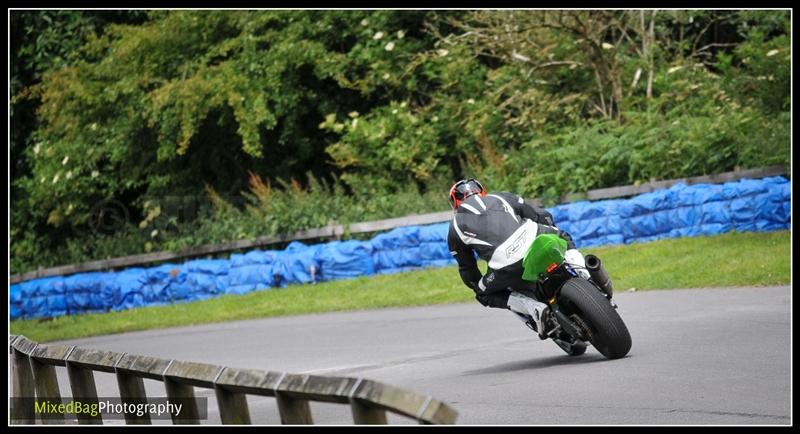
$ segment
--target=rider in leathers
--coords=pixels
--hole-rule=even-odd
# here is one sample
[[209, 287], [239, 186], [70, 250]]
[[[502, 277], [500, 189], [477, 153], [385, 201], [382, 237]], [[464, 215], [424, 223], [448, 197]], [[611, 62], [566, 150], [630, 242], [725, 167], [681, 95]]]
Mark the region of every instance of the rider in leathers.
[[[459, 266], [459, 273], [464, 283], [475, 291], [477, 300], [485, 306], [508, 309], [534, 317], [536, 329], [541, 338], [545, 339], [544, 319], [549, 313], [549, 307], [536, 299], [536, 283], [522, 279], [524, 256], [538, 234], [557, 234], [568, 242], [568, 249], [565, 255], [565, 261], [576, 266], [576, 271], [588, 278], [583, 256], [576, 248], [569, 234], [555, 227], [551, 214], [545, 210], [535, 206], [513, 193], [503, 192], [489, 194], [475, 178], [457, 182], [450, 190], [450, 201], [454, 211], [448, 234], [448, 245]], [[485, 276], [480, 274], [474, 252], [489, 264]]]

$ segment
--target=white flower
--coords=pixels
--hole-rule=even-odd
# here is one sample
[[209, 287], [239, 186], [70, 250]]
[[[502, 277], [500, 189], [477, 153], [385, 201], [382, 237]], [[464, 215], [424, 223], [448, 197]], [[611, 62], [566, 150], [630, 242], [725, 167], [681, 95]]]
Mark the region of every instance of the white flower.
[[385, 50], [388, 51], [392, 51], [395, 45], [394, 42], [388, 42], [384, 47]]
[[614, 47], [615, 46], [609, 43], [604, 42], [603, 44], [602, 42], [602, 48], [606, 50], [613, 49]]
[[57, 183], [60, 177], [60, 174], [57, 173], [54, 177], [52, 181], [53, 184]]
[[90, 177], [95, 178], [99, 176], [99, 171], [95, 170], [93, 170]]
[[369, 22], [368, 21], [366, 18], [364, 19], [362, 19], [360, 23], [363, 26], [367, 26]]
[[97, 123], [92, 123], [90, 127], [90, 128], [92, 131], [96, 131], [97, 129]]
[[66, 174], [66, 179], [71, 179], [72, 175], [72, 171], [68, 171]]
[[152, 238], [156, 237], [158, 235], [158, 231], [159, 230], [155, 229], [151, 232], [150, 237], [151, 235], [151, 239]]
[[67, 156], [66, 155], [62, 161], [62, 165], [66, 165], [69, 160], [69, 157]]
[[41, 145], [42, 144], [38, 143], [33, 148], [35, 155], [38, 155], [41, 149]]
[[667, 70], [667, 74], [670, 74], [679, 70], [682, 69], [682, 66], [676, 66], [672, 67]]
[[388, 80], [391, 77], [389, 73], [384, 73], [382, 76], [382, 77], [384, 80]]
[[403, 101], [400, 105], [400, 107], [405, 108], [407, 104], [408, 103], [404, 101], [404, 103]]
[[397, 38], [400, 39], [404, 38], [405, 34], [406, 33], [402, 30], [398, 30], [400, 31], [397, 31]]
[[433, 122], [437, 122], [439, 120], [438, 116], [434, 116], [432, 119]]
[[437, 52], [440, 56], [444, 57], [445, 56], [449, 53], [448, 50], [444, 49], [438, 49]]
[[475, 100], [471, 98], [467, 100], [467, 103], [470, 104], [474, 104], [475, 102]]
[[779, 53], [779, 50], [775, 49], [774, 49], [770, 51], [765, 55], [768, 57], [774, 56], [775, 55]]
[[374, 40], [377, 40], [381, 39], [384, 35], [384, 33], [380, 31], [376, 33], [375, 34], [373, 37]]
[[357, 111], [353, 111], [348, 114], [351, 118], [355, 118], [359, 116], [359, 113]]
[[513, 50], [512, 57], [514, 58], [521, 61], [525, 62], [529, 62], [530, 60], [530, 58], [514, 51]]
[[41, 177], [40, 179], [40, 183], [44, 183], [46, 179], [45, 177]]
[[392, 114], [397, 114], [398, 112], [398, 110], [397, 109], [393, 109], [392, 112]]

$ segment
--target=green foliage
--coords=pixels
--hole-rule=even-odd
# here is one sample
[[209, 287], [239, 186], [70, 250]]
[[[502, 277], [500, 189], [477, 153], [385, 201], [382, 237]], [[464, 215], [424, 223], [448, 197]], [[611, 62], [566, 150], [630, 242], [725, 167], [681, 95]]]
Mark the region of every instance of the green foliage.
[[791, 71], [791, 49], [789, 11], [770, 13], [763, 11], [742, 12], [743, 20], [739, 26], [745, 40], [736, 46], [732, 53], [719, 52], [717, 66], [721, 71], [727, 89], [745, 106], [759, 108], [769, 115], [789, 112], [791, 107], [790, 77]]
[[261, 236], [292, 233], [305, 229], [322, 227], [332, 224], [346, 224], [446, 209], [445, 186], [421, 194], [414, 185], [408, 185], [406, 190], [389, 195], [355, 192], [347, 195], [342, 184], [336, 180], [331, 186], [308, 175], [306, 188], [294, 180], [289, 183], [281, 182], [280, 188], [272, 188], [257, 176], [251, 175], [249, 192], [245, 194], [246, 204], [242, 210], [223, 198], [215, 197], [215, 217], [202, 220], [192, 239], [183, 239], [184, 244], [172, 243], [171, 248], [187, 247], [198, 244], [232, 241], [239, 239], [251, 239]]
[[[47, 218], [53, 225], [79, 225], [86, 219], [90, 204], [97, 199], [126, 193], [154, 195], [202, 189], [197, 177], [229, 194], [243, 187], [246, 180], [242, 167], [260, 172], [274, 170], [274, 178], [287, 177], [321, 153], [324, 133], [310, 127], [331, 110], [348, 113], [361, 106], [348, 106], [354, 98], [336, 99], [334, 93], [345, 93], [353, 86], [366, 95], [384, 86], [376, 81], [401, 62], [397, 51], [420, 44], [405, 36], [397, 41], [394, 26], [375, 33], [364, 13], [267, 11], [261, 12], [203, 11], [180, 11], [158, 15], [141, 26], [114, 26], [84, 47], [87, 56], [67, 67], [49, 70], [35, 91], [42, 101], [39, 114], [43, 126], [35, 132], [35, 146], [27, 152], [34, 169], [31, 178], [19, 181], [23, 189], [48, 213]], [[368, 16], [382, 25], [391, 20], [392, 14], [379, 13]], [[202, 169], [217, 164], [239, 173]], [[376, 36], [392, 30], [392, 37]], [[336, 82], [346, 89], [331, 87]], [[223, 136], [222, 144], [213, 139]]]

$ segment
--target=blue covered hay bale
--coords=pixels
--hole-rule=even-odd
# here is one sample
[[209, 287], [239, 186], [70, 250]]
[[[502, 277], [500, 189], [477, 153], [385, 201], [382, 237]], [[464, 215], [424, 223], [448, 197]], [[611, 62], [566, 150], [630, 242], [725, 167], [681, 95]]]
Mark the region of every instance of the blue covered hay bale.
[[21, 309], [20, 316], [24, 318], [47, 317], [52, 317], [64, 315], [68, 313], [65, 293], [64, 278], [59, 276], [57, 277], [49, 277], [23, 282], [20, 285]]
[[419, 247], [419, 255], [422, 263], [433, 261], [444, 260], [453, 258], [446, 241], [440, 241], [438, 242], [429, 242], [421, 243]]
[[142, 291], [145, 303], [150, 305], [165, 304], [174, 300], [170, 291], [170, 286], [180, 273], [179, 266], [172, 264], [165, 264], [160, 266], [145, 269], [141, 277], [143, 280]]
[[23, 315], [22, 290], [22, 285], [18, 283], [10, 285], [9, 292], [9, 316], [11, 320], [19, 318]]
[[320, 278], [319, 274], [320, 266], [316, 258], [317, 253], [322, 246], [321, 244], [308, 246], [302, 243], [296, 241], [290, 243], [273, 265], [272, 271], [274, 280], [279, 282], [281, 287], [291, 284], [316, 283]]
[[420, 251], [420, 247], [415, 247], [401, 248], [390, 250], [384, 250], [374, 251], [372, 255], [375, 272], [385, 269], [391, 269], [413, 267], [420, 267], [422, 264], [422, 259]]
[[229, 280], [229, 284], [225, 291], [228, 294], [243, 294], [258, 289], [267, 289], [275, 286], [275, 277], [273, 274], [273, 267], [276, 260], [278, 260], [280, 252], [255, 250], [242, 255], [233, 255], [228, 276]]
[[225, 260], [207, 260], [194, 260], [183, 264], [181, 268], [186, 274], [185, 284], [188, 288], [188, 299], [193, 300], [200, 300], [209, 298], [220, 294], [224, 294], [226, 289], [229, 285], [229, 261]]
[[65, 295], [68, 308], [70, 314], [84, 313], [89, 312], [102, 312], [110, 310], [113, 305], [114, 291], [103, 283], [114, 279], [116, 273], [81, 273], [64, 278]]
[[144, 293], [144, 289], [146, 282], [146, 272], [144, 268], [128, 269], [115, 273], [114, 279], [105, 281], [106, 291], [113, 294], [112, 301], [112, 310], [119, 311], [146, 305]]
[[419, 231], [418, 235], [420, 243], [435, 242], [446, 242], [449, 230], [450, 222], [443, 222], [419, 227]]
[[377, 251], [401, 249], [418, 246], [420, 241], [420, 230], [418, 226], [404, 227], [396, 228], [388, 232], [380, 234], [372, 238], [370, 242], [372, 249]]
[[318, 251], [315, 257], [320, 265], [321, 280], [325, 281], [330, 280], [368, 275], [372, 275], [375, 273], [373, 261], [371, 244], [366, 242], [351, 240], [349, 241], [337, 241], [326, 244]]

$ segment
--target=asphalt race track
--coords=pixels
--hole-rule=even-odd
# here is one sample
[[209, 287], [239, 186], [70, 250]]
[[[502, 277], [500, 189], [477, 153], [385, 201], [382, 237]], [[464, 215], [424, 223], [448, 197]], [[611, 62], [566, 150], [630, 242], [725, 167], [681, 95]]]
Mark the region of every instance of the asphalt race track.
[[[552, 341], [542, 341], [510, 312], [487, 308], [475, 303], [320, 314], [216, 324], [105, 336], [60, 342], [92, 348], [246, 368], [369, 378], [435, 397], [452, 405], [459, 413], [458, 424], [637, 425], [687, 424], [732, 425], [791, 425], [791, 286], [760, 288], [733, 288], [623, 292], [614, 297], [631, 333], [634, 345], [626, 358], [608, 361], [591, 346], [583, 356], [569, 358]], [[310, 403], [315, 424], [351, 424], [352, 418], [348, 405]], [[280, 424], [274, 398], [247, 396], [253, 423]], [[95, 373], [99, 396], [115, 396], [119, 392], [113, 374]], [[197, 396], [209, 396], [209, 419], [203, 423], [220, 423], [213, 392], [196, 388]], [[145, 379], [148, 396], [165, 396], [161, 383]], [[67, 397], [70, 391], [64, 368], [58, 368], [61, 393]], [[389, 423], [416, 423], [406, 417], [390, 415]]]

